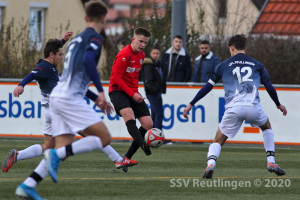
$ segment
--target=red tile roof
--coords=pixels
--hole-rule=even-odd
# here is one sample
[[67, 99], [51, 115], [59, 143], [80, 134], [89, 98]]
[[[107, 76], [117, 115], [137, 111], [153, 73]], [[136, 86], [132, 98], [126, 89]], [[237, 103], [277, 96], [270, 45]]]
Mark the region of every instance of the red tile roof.
[[122, 24], [120, 23], [106, 23], [104, 28], [107, 29], [114, 27], [122, 27]]
[[[109, 0], [109, 4], [124, 4], [137, 5], [141, 5], [143, 2], [143, 0]], [[157, 0], [154, 2], [158, 3], [162, 3], [165, 4], [166, 2], [166, 0]], [[154, 1], [155, 0], [144, 0], [144, 3], [153, 3]]]
[[[119, 12], [118, 10], [118, 14], [119, 18], [122, 17], [129, 18], [131, 13], [131, 11], [129, 10], [120, 10]], [[154, 15], [154, 10], [152, 9], [145, 9], [144, 12], [146, 18], [149, 18], [153, 13]], [[157, 11], [158, 18], [159, 17], [163, 17], [165, 14], [165, 10], [163, 9], [158, 8]], [[134, 9], [133, 10], [133, 16], [135, 16], [139, 13], [141, 9], [140, 8], [136, 8]], [[109, 18], [110, 17], [107, 17], [107, 21]], [[109, 16], [109, 11], [108, 14]]]
[[106, 19], [109, 21], [113, 21], [117, 20], [120, 16], [119, 11], [114, 9], [109, 8], [108, 11], [107, 16], [106, 14]]
[[126, 4], [135, 5], [139, 5], [143, 3], [143, 0], [109, 0], [109, 4]]
[[[141, 6], [143, 2], [146, 4], [150, 4], [154, 3], [154, 0], [109, 0], [107, 1], [110, 6], [109, 10], [108, 8], [108, 13], [106, 17], [107, 21], [106, 26], [105, 24], [105, 29], [118, 28], [122, 28], [122, 25], [120, 21], [122, 17], [129, 18], [131, 13], [130, 10], [116, 10], [111, 7], [116, 4], [125, 4], [133, 6], [133, 12], [134, 16], [141, 12]], [[154, 8], [147, 8], [144, 10], [145, 18], [148, 18], [153, 15], [154, 10], [152, 9]], [[161, 8], [157, 9], [158, 18], [163, 17], [165, 14], [165, 9]], [[167, 0], [155, 0], [156, 3], [161, 4], [165, 4]]]
[[[150, 18], [149, 17], [154, 14], [154, 10], [150, 8], [151, 9], [144, 9], [144, 11], [143, 11], [146, 18]], [[157, 11], [158, 18], [163, 17], [165, 14], [165, 9], [162, 9], [158, 8]], [[137, 15], [140, 11], [141, 13], [141, 9], [139, 8], [137, 8], [133, 10], [134, 12], [134, 16]], [[130, 12], [128, 13], [129, 15], [127, 16], [124, 17], [130, 17]]]
[[[155, 0], [156, 3], [159, 3], [166, 4], [166, 0]], [[147, 3], [152, 3], [155, 1], [153, 0], [146, 0]], [[170, 2], [172, 2], [171, 0]]]
[[266, 5], [263, 9], [252, 31], [253, 34], [270, 33], [277, 35], [300, 35], [300, 0], [269, 0]]
[[120, 16], [122, 17], [129, 18], [130, 16], [130, 10], [123, 10], [121, 11], [120, 12]]

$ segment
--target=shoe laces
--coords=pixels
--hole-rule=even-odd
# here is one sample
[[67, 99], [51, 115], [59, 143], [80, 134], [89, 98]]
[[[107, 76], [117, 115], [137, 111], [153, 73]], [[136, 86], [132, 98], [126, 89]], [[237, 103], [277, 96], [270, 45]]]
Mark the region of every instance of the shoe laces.
[[268, 163], [268, 166], [275, 167], [273, 168], [278, 168], [278, 165], [274, 163]]

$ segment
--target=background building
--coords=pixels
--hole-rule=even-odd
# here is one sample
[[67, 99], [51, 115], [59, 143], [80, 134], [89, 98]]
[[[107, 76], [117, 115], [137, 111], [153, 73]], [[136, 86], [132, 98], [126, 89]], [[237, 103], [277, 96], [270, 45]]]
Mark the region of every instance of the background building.
[[270, 34], [284, 36], [300, 36], [300, 0], [292, 0], [288, 1], [280, 0], [268, 0], [267, 4], [263, 7], [257, 20], [253, 27], [251, 33], [256, 34]]
[[187, 20], [188, 24], [195, 26], [195, 30], [198, 30], [201, 34], [208, 35], [231, 35], [239, 33], [247, 34], [251, 29], [257, 18], [259, 16], [260, 10], [266, 1], [267, 0], [199, 0], [187, 0]]
[[[61, 33], [67, 29], [76, 33], [80, 31], [85, 27], [83, 3], [88, 0], [71, 0], [59, 0], [4, 0], [0, 2], [0, 27], [4, 24], [8, 24], [14, 19], [15, 25], [29, 23], [29, 37], [30, 41], [39, 45], [46, 39], [52, 37], [60, 37]], [[256, 21], [261, 9], [266, 0], [186, 0], [187, 6], [187, 24], [191, 24], [195, 25], [195, 29], [202, 33], [207, 35], [224, 34], [229, 35], [237, 33], [248, 33]], [[121, 17], [130, 17], [130, 9], [137, 13], [142, 8], [143, 3], [147, 5], [144, 11], [147, 13], [153, 13], [154, 1], [150, 0], [103, 0], [108, 5], [109, 9], [107, 17], [106, 32], [109, 35], [121, 34], [124, 31], [121, 23]], [[164, 15], [164, 8], [166, 4], [166, 0], [156, 0], [159, 12]]]
[[1, 20], [0, 25], [8, 24], [14, 20], [14, 25], [17, 27], [22, 27], [27, 24], [29, 31], [29, 38], [32, 43], [36, 43], [39, 48], [40, 48], [45, 39], [52, 37], [61, 37], [62, 33], [66, 30], [71, 30], [75, 33], [81, 30], [85, 27], [85, 23], [83, 19], [84, 14], [84, 10], [82, 4], [79, 0], [74, 1], [66, 0], [33, 0], [7, 0], [5, 1], [0, 1], [0, 8]]

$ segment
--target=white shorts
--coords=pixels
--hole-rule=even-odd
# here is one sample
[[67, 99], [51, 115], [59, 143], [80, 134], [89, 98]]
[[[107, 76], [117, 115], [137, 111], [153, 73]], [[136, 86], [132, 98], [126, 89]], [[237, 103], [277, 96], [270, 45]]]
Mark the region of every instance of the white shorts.
[[97, 123], [102, 121], [99, 115], [88, 105], [84, 99], [67, 99], [56, 97], [50, 97], [50, 101], [49, 105], [50, 105], [52, 124], [53, 136], [54, 137], [65, 134], [74, 134], [74, 135], [80, 131], [84, 130], [90, 126]]
[[45, 108], [45, 112], [44, 127], [44, 134], [47, 135], [53, 136], [52, 135], [52, 128], [51, 117], [50, 110], [49, 106], [46, 106]]
[[219, 127], [222, 133], [229, 138], [233, 138], [236, 135], [240, 128], [244, 120], [250, 122], [251, 126], [257, 127], [261, 126], [266, 123], [266, 122], [268, 118], [267, 116], [262, 109], [261, 105], [260, 104], [256, 104], [253, 106], [239, 106], [231, 107], [226, 109], [221, 121]]

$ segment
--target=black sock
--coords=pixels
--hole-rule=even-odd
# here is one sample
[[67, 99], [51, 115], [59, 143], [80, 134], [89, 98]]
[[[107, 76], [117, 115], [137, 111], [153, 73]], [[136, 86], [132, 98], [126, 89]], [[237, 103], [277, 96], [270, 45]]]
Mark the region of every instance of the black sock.
[[[139, 147], [139, 146], [136, 142], [135, 140], [134, 140], [131, 145], [126, 154], [127, 158], [131, 159], [134, 154], [135, 154]], [[140, 135], [141, 133], [141, 135], [143, 139], [147, 131], [141, 126], [139, 129]]]
[[127, 128], [129, 133], [137, 144], [138, 144], [139, 147], [142, 147], [144, 142], [144, 140], [139, 130], [136, 125], [136, 121], [134, 120], [128, 120], [126, 123]]
[[145, 134], [146, 134], [147, 130], [146, 130], [141, 126], [139, 129], [140, 132], [143, 138], [144, 138]]
[[67, 145], [65, 151], [66, 149], [66, 157], [68, 157], [74, 155], [73, 152], [72, 148], [72, 144], [68, 144], [70, 145]]
[[29, 177], [33, 178], [37, 183], [41, 182], [43, 179], [38, 173], [34, 172], [32, 172]]

